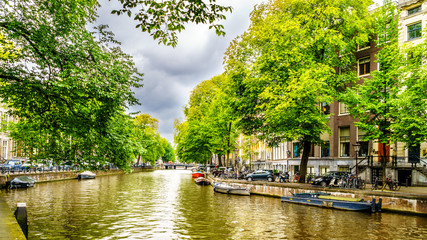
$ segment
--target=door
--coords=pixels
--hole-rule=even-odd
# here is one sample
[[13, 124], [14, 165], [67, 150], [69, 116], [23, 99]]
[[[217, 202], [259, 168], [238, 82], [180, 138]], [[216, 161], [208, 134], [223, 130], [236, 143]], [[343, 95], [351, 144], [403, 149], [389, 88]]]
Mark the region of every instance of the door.
[[398, 180], [400, 185], [405, 186], [411, 186], [412, 174], [412, 170], [398, 170]]

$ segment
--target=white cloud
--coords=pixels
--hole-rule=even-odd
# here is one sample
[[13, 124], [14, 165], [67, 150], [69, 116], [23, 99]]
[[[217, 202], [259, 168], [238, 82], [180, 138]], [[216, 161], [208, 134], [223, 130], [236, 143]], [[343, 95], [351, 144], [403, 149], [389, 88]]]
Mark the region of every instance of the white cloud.
[[249, 27], [250, 20], [249, 15], [254, 5], [263, 2], [262, 0], [223, 0], [219, 3], [231, 5], [233, 9], [233, 14], [227, 14], [227, 20], [223, 22], [226, 34], [225, 38], [216, 35], [214, 29], [208, 29], [208, 25], [199, 25], [191, 24], [186, 26], [186, 30], [179, 34], [178, 46], [174, 48], [160, 45], [147, 34], [135, 28], [135, 22], [126, 16], [119, 16], [110, 14], [112, 9], [118, 8], [119, 3], [114, 1], [103, 1], [98, 12], [99, 16], [97, 24], [108, 24], [118, 40], [122, 43], [121, 49], [127, 53], [133, 56], [139, 71], [144, 73], [143, 88], [135, 89], [136, 98], [140, 99], [141, 105], [129, 107], [131, 112], [140, 111], [158, 119], [160, 134], [171, 142], [173, 141], [173, 121], [177, 118], [183, 120], [183, 107], [188, 101], [191, 90], [199, 83], [223, 72], [222, 64], [224, 52], [232, 39], [241, 34]]
[[[175, 118], [183, 119], [183, 107], [188, 101], [191, 90], [199, 83], [221, 73], [223, 69], [222, 64], [224, 53], [231, 40], [240, 35], [249, 27], [250, 20], [249, 16], [255, 4], [265, 2], [261, 0], [222, 0], [218, 3], [231, 5], [233, 9], [233, 14], [227, 14], [227, 20], [223, 21], [226, 37], [218, 37], [213, 29], [208, 30], [208, 26], [191, 24], [186, 26], [186, 30], [179, 34], [178, 46], [176, 48], [160, 45], [147, 34], [135, 28], [136, 23], [126, 16], [119, 16], [110, 14], [111, 10], [118, 8], [120, 2], [104, 0], [98, 12], [99, 16], [98, 24], [108, 24], [110, 28], [116, 35], [116, 39], [122, 42], [122, 50], [133, 56], [139, 71], [144, 73], [143, 89], [135, 89], [136, 98], [140, 99], [142, 106], [134, 106], [130, 107], [130, 112], [140, 111], [158, 119], [160, 134], [171, 142], [173, 141], [173, 122]], [[379, 4], [382, 0], [374, 0]]]

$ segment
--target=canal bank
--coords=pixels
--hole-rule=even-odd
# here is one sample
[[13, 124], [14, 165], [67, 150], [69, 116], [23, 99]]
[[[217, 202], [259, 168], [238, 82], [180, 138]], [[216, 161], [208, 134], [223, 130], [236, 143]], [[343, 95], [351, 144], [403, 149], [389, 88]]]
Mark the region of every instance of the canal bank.
[[26, 239], [20, 227], [15, 218], [13, 213], [9, 207], [4, 200], [4, 199], [1, 192], [0, 193], [0, 240], [24, 240]]
[[[65, 171], [49, 172], [36, 172], [13, 174], [6, 174], [0, 175], [0, 188], [4, 188], [6, 186], [6, 182], [12, 180], [17, 177], [24, 176], [28, 176], [36, 180], [37, 183], [57, 181], [77, 179], [77, 175], [80, 171]], [[122, 170], [116, 169], [109, 169], [111, 170], [106, 170], [92, 171], [98, 176], [102, 176], [120, 174], [126, 173]], [[145, 168], [139, 167], [134, 167], [133, 170], [134, 173], [138, 172], [154, 170], [152, 168], [144, 167]]]
[[[408, 214], [418, 214], [427, 216], [427, 188], [423, 187], [410, 187], [406, 188], [404, 187], [399, 191], [381, 191], [344, 189], [332, 188], [323, 188], [309, 184], [293, 183], [287, 183], [267, 182], [263, 181], [257, 182], [248, 182], [245, 180], [232, 180], [226, 179], [226, 180], [214, 178], [213, 181], [218, 181], [231, 182], [250, 186], [252, 187], [251, 194], [279, 198], [282, 196], [291, 196], [295, 193], [301, 193], [318, 192], [320, 191], [329, 193], [334, 196], [357, 198], [363, 199], [370, 202], [373, 198], [377, 199], [382, 198], [382, 207], [383, 211], [396, 212]], [[366, 188], [369, 189], [370, 185]]]

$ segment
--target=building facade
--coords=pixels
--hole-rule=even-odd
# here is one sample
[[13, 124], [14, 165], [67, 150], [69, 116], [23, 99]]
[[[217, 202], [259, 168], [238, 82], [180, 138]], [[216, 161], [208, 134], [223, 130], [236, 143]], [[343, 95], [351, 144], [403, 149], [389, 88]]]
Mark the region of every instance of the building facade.
[[[423, 143], [412, 152], [402, 143], [394, 143], [387, 145], [384, 153], [382, 143], [363, 140], [365, 133], [354, 125], [355, 120], [351, 117], [345, 104], [335, 101], [330, 104], [320, 103], [320, 107], [326, 114], [330, 114], [329, 124], [332, 134], [324, 134], [320, 137], [324, 142], [323, 146], [311, 145], [307, 174], [314, 175], [320, 175], [330, 171], [347, 171], [355, 173], [370, 182], [374, 176], [383, 176], [380, 159], [385, 155], [388, 161], [385, 175], [404, 183], [421, 185], [427, 184], [426, 169], [427, 143]], [[254, 165], [255, 169], [262, 168], [276, 169], [289, 172], [292, 176], [300, 171], [301, 153], [302, 145], [298, 142], [285, 142], [274, 148], [269, 148], [264, 144], [260, 143], [256, 148], [258, 153], [255, 157]], [[422, 36], [427, 22], [427, 0], [415, 0], [409, 1], [399, 0], [398, 7], [401, 11], [400, 19], [399, 44], [417, 44], [425, 40]], [[370, 77], [370, 73], [379, 69], [375, 56], [379, 50], [373, 41], [359, 47], [355, 54], [357, 61], [357, 73], [359, 77], [359, 84], [363, 84], [363, 80]], [[418, 160], [418, 166], [410, 161], [413, 154]], [[360, 145], [357, 155], [353, 145]]]

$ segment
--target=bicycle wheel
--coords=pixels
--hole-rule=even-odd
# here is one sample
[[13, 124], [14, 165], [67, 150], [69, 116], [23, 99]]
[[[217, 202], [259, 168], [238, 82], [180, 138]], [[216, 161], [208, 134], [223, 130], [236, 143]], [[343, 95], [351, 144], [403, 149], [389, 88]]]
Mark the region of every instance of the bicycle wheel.
[[360, 180], [359, 186], [359, 190], [360, 189], [364, 190], [366, 188], [366, 184], [364, 180]]
[[395, 187], [394, 186], [395, 191], [399, 191], [401, 187], [398, 182], [396, 182], [394, 183]]

